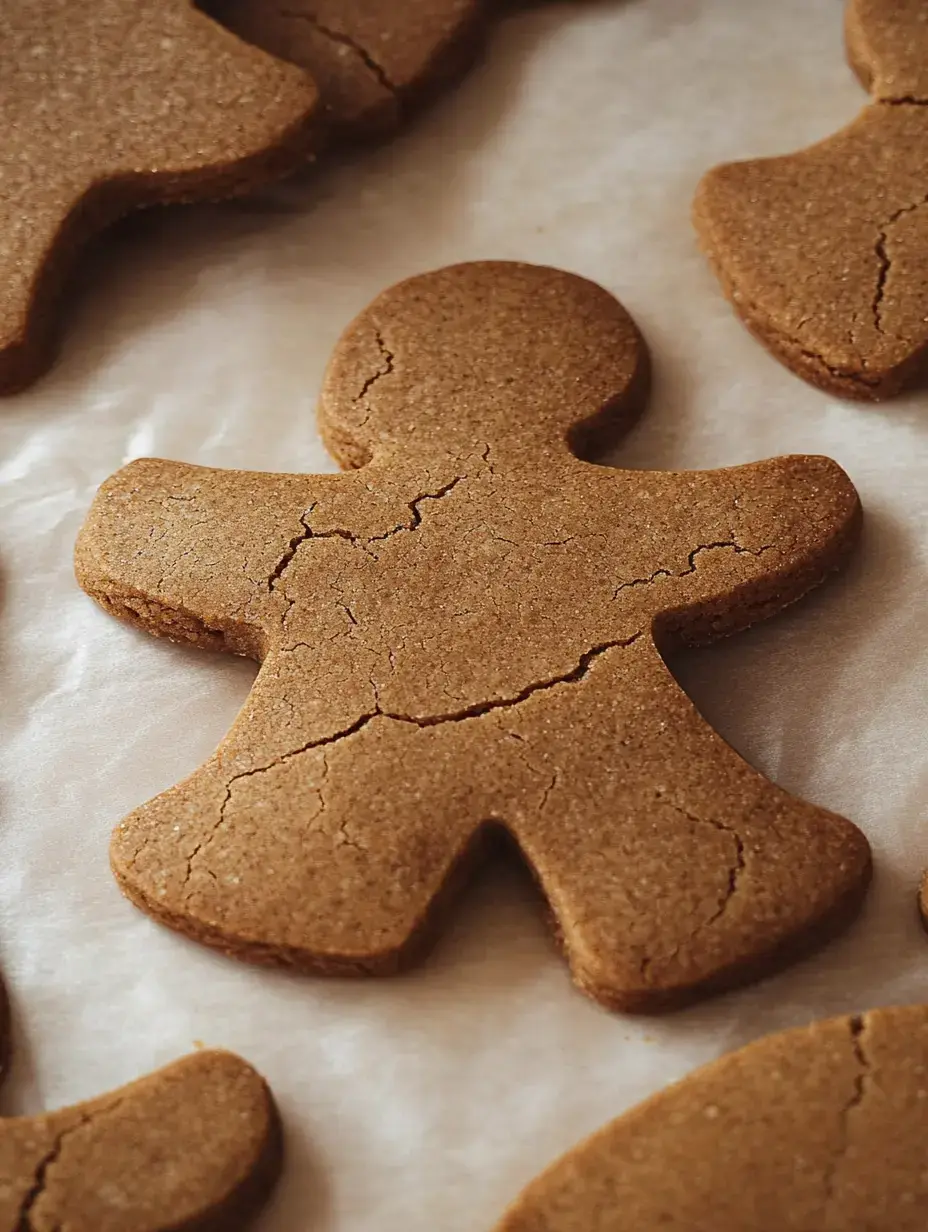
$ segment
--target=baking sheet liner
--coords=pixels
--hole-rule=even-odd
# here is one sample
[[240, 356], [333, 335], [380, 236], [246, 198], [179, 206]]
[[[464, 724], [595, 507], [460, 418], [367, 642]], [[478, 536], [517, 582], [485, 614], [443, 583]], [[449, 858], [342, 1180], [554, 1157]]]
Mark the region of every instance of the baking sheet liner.
[[[513, 15], [500, 24], [483, 65], [398, 140], [233, 205], [155, 213], [121, 224], [81, 265], [60, 365], [28, 393], [0, 402], [0, 568], [2, 575], [0, 962], [14, 1000], [17, 1043], [3, 1109], [22, 1113], [94, 1096], [203, 1043], [237, 1049], [271, 1080], [287, 1124], [288, 1168], [262, 1232], [482, 1232], [526, 1181], [581, 1136], [690, 1068], [772, 1030], [876, 1004], [928, 999], [928, 945], [914, 912], [918, 871], [928, 863], [928, 782], [925, 588], [928, 565], [928, 393], [876, 408], [842, 403], [805, 386], [762, 352], [733, 317], [697, 249], [687, 214], [699, 174], [716, 161], [794, 150], [846, 123], [866, 99], [842, 59], [840, 0], [575, 0]], [[254, 665], [154, 641], [111, 620], [76, 588], [69, 565], [74, 538], [97, 484], [130, 458], [148, 454], [210, 465], [275, 470], [332, 470], [314, 427], [314, 400], [326, 358], [343, 325], [388, 282], [447, 262], [489, 257], [547, 262], [593, 277], [621, 297], [653, 347], [656, 381], [649, 412], [616, 457], [636, 467], [715, 467], [793, 451], [831, 454], [853, 475], [868, 513], [863, 549], [850, 571], [779, 620], [672, 665], [706, 715], [745, 756], [788, 789], [855, 819], [875, 846], [877, 877], [863, 920], [815, 958], [756, 986], [658, 1021], [611, 1016], [573, 991], [525, 878], [503, 865], [486, 870], [465, 897], [431, 958], [412, 975], [372, 983], [311, 979], [235, 965], [151, 923], [121, 898], [107, 868], [108, 832], [125, 812], [182, 777], [211, 752], [247, 695]]]

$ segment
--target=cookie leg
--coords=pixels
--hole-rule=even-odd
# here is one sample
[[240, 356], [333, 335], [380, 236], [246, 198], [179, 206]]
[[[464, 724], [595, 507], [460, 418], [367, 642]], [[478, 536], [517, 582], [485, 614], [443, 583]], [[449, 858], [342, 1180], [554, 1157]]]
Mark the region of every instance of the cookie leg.
[[921, 260], [927, 225], [923, 163], [910, 152], [926, 148], [928, 120], [923, 106], [912, 104], [869, 106], [852, 123], [834, 135], [794, 154], [718, 166], [704, 175], [693, 204], [693, 219], [702, 244], [727, 296], [749, 329], [778, 359], [804, 379], [838, 396], [866, 400], [888, 398], [923, 377], [928, 359], [928, 334]]
[[704, 721], [671, 676], [650, 640], [644, 639], [601, 656], [581, 682], [537, 695], [520, 707], [515, 730], [531, 756], [544, 757], [551, 777], [541, 809], [513, 817], [511, 826], [550, 903], [577, 984], [596, 999], [613, 1008], [650, 1012], [681, 1003], [701, 992], [735, 985], [775, 968], [825, 939], [852, 917], [866, 892], [871, 866], [868, 843], [849, 821], [791, 797], [748, 766]]
[[[447, 766], [480, 763], [456, 725], [422, 727], [375, 713], [372, 699], [359, 696], [366, 671], [359, 659], [356, 678], [340, 680], [339, 703], [347, 700], [357, 685], [359, 697], [339, 715], [329, 712], [327, 727], [316, 721], [308, 706], [289, 706], [274, 664], [265, 664], [248, 704], [217, 756], [188, 780], [140, 808], [116, 828], [111, 849], [112, 867], [126, 895], [156, 919], [237, 957], [327, 973], [387, 973], [408, 962], [430, 935], [435, 912], [481, 849], [482, 823], [497, 811], [487, 792]], [[256, 758], [259, 731], [273, 721], [275, 734]], [[250, 739], [252, 761], [245, 760], [244, 746]]]

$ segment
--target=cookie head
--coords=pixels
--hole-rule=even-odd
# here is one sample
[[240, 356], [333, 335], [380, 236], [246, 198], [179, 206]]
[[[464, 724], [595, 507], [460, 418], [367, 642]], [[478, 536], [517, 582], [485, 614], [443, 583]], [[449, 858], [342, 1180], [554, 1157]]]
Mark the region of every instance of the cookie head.
[[922, 103], [928, 100], [928, 7], [923, 0], [850, 0], [846, 12], [846, 39], [849, 61], [864, 85], [878, 102], [905, 103]]
[[601, 288], [577, 276], [548, 268], [507, 262], [481, 262], [454, 266], [405, 281], [383, 293], [348, 327], [337, 346], [326, 375], [319, 412], [321, 431], [336, 459], [350, 468], [384, 456], [444, 457], [472, 451], [478, 445], [529, 455], [569, 444], [583, 453], [614, 440], [635, 416], [647, 366], [645, 345], [635, 325], [620, 304]]

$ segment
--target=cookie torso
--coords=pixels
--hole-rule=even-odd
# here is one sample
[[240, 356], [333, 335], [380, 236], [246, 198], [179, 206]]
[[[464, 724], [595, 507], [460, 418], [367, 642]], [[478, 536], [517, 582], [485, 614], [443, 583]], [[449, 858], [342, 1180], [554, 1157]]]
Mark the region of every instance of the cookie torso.
[[924, 366], [928, 337], [928, 289], [923, 258], [928, 222], [928, 74], [928, 11], [920, 1], [858, 0], [848, 10], [848, 52], [859, 74], [871, 85], [875, 101], [852, 124], [834, 136], [794, 155], [718, 166], [703, 178], [694, 205], [694, 218], [704, 247], [730, 299], [749, 328], [772, 352], [798, 374], [829, 391], [852, 398], [879, 398], [891, 395], [916, 378]]
[[309, 141], [317, 94], [309, 78], [243, 44], [193, 8], [189, 0], [164, 0], [140, 6], [125, 0], [0, 0], [0, 106], [6, 123], [0, 161], [0, 273], [0, 390], [16, 388], [32, 379], [48, 363], [53, 300], [72, 257], [83, 239], [131, 207], [163, 201], [212, 198], [242, 190], [299, 161]]
[[485, 0], [408, 0], [402, 6], [388, 0], [292, 0], [285, 5], [273, 6], [262, 0], [209, 0], [205, 7], [214, 16], [246, 40], [307, 70], [320, 89], [326, 123], [338, 134], [357, 136], [379, 134], [395, 126], [405, 105], [446, 77], [455, 73], [474, 49], [485, 12]]
[[703, 1068], [634, 1109], [569, 1152], [527, 1188], [497, 1227], [497, 1232], [654, 1232], [671, 1227], [697, 1232], [919, 1232], [928, 1222], [928, 1177], [924, 1165], [924, 1143], [928, 1128], [928, 1012], [922, 1007], [874, 1011], [859, 1018], [836, 1019], [766, 1038]]
[[[763, 617], [803, 593], [843, 559], [857, 528], [857, 497], [839, 469], [825, 459], [783, 459], [722, 472], [647, 474], [599, 468], [531, 437], [552, 431], [549, 417], [592, 425], [627, 420], [645, 360], [636, 329], [615, 301], [589, 283], [552, 271], [493, 263], [441, 271], [389, 291], [345, 333], [327, 377], [320, 416], [337, 457], [370, 463], [342, 476], [264, 476], [141, 460], [105, 484], [81, 538], [77, 560], [81, 583], [111, 611], [162, 634], [254, 654], [264, 662], [251, 698], [212, 763], [126, 821], [113, 842], [114, 869], [128, 895], [165, 921], [232, 952], [325, 970], [388, 970], [407, 956], [492, 821], [510, 830], [549, 896], [578, 982], [605, 1002], [639, 1009], [742, 977], [837, 923], [859, 899], [870, 867], [865, 845], [849, 823], [790, 800], [742, 763], [702, 722], [665, 671], [654, 642], [706, 641]], [[543, 381], [533, 373], [541, 340], [548, 347]], [[659, 910], [664, 894], [677, 899], [674, 913]]]

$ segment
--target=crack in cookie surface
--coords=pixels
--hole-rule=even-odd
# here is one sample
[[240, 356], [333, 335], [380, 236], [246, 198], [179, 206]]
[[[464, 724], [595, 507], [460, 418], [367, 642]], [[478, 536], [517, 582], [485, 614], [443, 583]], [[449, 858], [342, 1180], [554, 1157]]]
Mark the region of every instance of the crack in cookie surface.
[[567, 445], [578, 422], [618, 435], [631, 420], [645, 365], [640, 337], [624, 310], [599, 287], [558, 271], [505, 263], [479, 263], [436, 272], [390, 290], [347, 329], [325, 377], [319, 418], [347, 473], [313, 476], [220, 472], [149, 460], [131, 464], [101, 489], [77, 549], [78, 577], [106, 607], [158, 632], [252, 655], [263, 662], [248, 701], [213, 758], [187, 780], [130, 815], [113, 835], [112, 864], [124, 892], [156, 918], [239, 957], [326, 972], [387, 972], [407, 963], [434, 934], [437, 916], [496, 831], [507, 832], [543, 889], [577, 984], [611, 1007], [656, 1010], [749, 977], [830, 935], [858, 906], [870, 872], [867, 844], [850, 823], [788, 797], [750, 768], [708, 728], [671, 678], [660, 654], [677, 644], [710, 642], [783, 609], [841, 565], [858, 534], [858, 499], [843, 472], [826, 458], [785, 458], [712, 472], [635, 472], [581, 462]]
[[922, 1146], [928, 1127], [928, 1101], [917, 1095], [928, 1069], [928, 1008], [921, 1005], [873, 1010], [865, 1014], [829, 1020], [763, 1038], [698, 1069], [627, 1112], [567, 1152], [524, 1190], [498, 1225], [495, 1232], [569, 1232], [592, 1226], [599, 1232], [659, 1232], [668, 1227], [733, 1232], [782, 1232], [784, 1228], [884, 1232], [919, 1232], [928, 1211], [928, 1184]]
[[928, 239], [928, 216], [920, 217], [928, 158], [928, 117], [923, 98], [898, 86], [923, 74], [928, 32], [920, 7], [891, 0], [848, 0], [848, 45], [851, 61], [872, 94], [872, 103], [844, 130], [794, 155], [718, 166], [704, 176], [694, 200], [694, 220], [703, 246], [732, 304], [752, 332], [784, 363], [807, 380], [841, 396], [871, 400], [891, 396], [920, 378], [928, 361], [928, 325], [920, 256]]
[[472, 61], [493, 14], [484, 0], [408, 0], [400, 6], [391, 0], [288, 0], [284, 3], [261, 0], [203, 0], [204, 9], [242, 38], [303, 68], [319, 86], [329, 140], [378, 137], [391, 132], [414, 106], [440, 86], [454, 79]]
[[240, 1230], [249, 1225], [275, 1183], [280, 1167], [279, 1128], [271, 1094], [258, 1073], [233, 1053], [204, 1051], [185, 1057], [107, 1095], [67, 1108], [33, 1115], [0, 1119], [0, 1222], [12, 1232], [37, 1232], [76, 1227], [113, 1230], [131, 1227], [139, 1232], [168, 1232], [171, 1228]]

